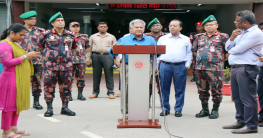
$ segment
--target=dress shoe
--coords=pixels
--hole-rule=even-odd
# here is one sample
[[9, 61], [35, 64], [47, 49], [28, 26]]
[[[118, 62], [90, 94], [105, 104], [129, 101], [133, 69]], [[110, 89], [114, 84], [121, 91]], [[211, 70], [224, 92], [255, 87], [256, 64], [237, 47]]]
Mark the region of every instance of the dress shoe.
[[168, 111], [162, 111], [160, 114], [160, 116], [166, 116], [171, 113]]
[[68, 101], [63, 101], [63, 106], [61, 110], [61, 114], [69, 116], [74, 116], [77, 114], [75, 112], [71, 111], [68, 107]]
[[209, 116], [209, 114], [208, 103], [202, 103], [202, 109], [199, 114], [198, 112], [196, 115], [197, 118], [201, 118], [204, 117]]
[[39, 96], [34, 96], [33, 108], [35, 108], [37, 110], [42, 110], [44, 108], [40, 105], [39, 100]]
[[256, 133], [259, 131], [257, 129], [253, 129], [253, 130], [250, 129], [245, 126], [243, 127], [242, 128], [231, 131], [232, 133], [237, 134], [243, 134], [252, 133]]
[[115, 99], [115, 97], [112, 93], [110, 96], [109, 94], [109, 99]]
[[98, 96], [99, 95], [93, 94], [88, 98], [97, 98]]
[[178, 111], [175, 112], [175, 117], [181, 117], [182, 115], [182, 113]]
[[213, 104], [213, 108], [210, 115], [209, 114], [209, 119], [217, 119], [219, 116], [218, 112], [220, 104]]
[[48, 101], [50, 102], [46, 102], [47, 106], [47, 110], [44, 115], [46, 117], [52, 117], [53, 116], [53, 112], [52, 101]]
[[221, 128], [225, 129], [239, 129], [245, 126], [246, 125], [241, 125], [236, 122], [235, 123], [230, 125], [226, 125]]

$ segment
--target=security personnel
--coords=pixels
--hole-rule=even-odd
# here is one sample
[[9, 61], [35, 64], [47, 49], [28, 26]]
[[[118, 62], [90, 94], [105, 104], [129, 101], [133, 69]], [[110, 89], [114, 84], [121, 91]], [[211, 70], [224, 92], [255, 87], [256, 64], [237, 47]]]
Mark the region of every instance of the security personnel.
[[[191, 43], [193, 43], [195, 37], [194, 37], [195, 35], [200, 33], [204, 33], [204, 27], [202, 25], [202, 21], [200, 21], [195, 24], [196, 28], [196, 32], [194, 32], [190, 33], [190, 37], [189, 35]], [[192, 55], [193, 55], [191, 67], [192, 67], [193, 79], [190, 81], [193, 82], [197, 81], [197, 77], [195, 72], [196, 64], [196, 57], [193, 53]]]
[[[36, 24], [36, 18], [37, 12], [35, 11], [30, 11], [20, 15], [20, 18], [22, 18], [25, 24], [25, 26], [27, 29], [23, 39], [19, 42], [20, 46], [27, 52], [36, 51], [36, 47], [37, 41], [41, 33], [41, 32], [46, 31], [43, 29], [35, 26]], [[42, 56], [40, 56], [32, 60], [32, 62], [34, 66], [34, 74], [31, 78], [32, 92], [32, 96], [34, 97], [33, 108], [39, 110], [43, 109], [39, 102], [39, 98], [41, 94], [42, 90], [41, 88], [42, 72]]]
[[[197, 83], [199, 98], [202, 102], [202, 110], [195, 116], [198, 118], [209, 116], [210, 119], [215, 119], [219, 117], [218, 111], [222, 98], [222, 92], [221, 90], [223, 86], [223, 75], [224, 61], [227, 60], [226, 56], [226, 52], [224, 48], [226, 42], [230, 37], [226, 34], [217, 32], [218, 25], [216, 19], [212, 14], [203, 21], [202, 25], [207, 33], [203, 33], [195, 35], [195, 40], [193, 44], [192, 52], [196, 55], [196, 71], [198, 78]], [[211, 114], [209, 114], [208, 104], [209, 96], [210, 96], [209, 91], [210, 86], [213, 98], [213, 108]]]
[[[73, 84], [73, 79], [74, 75], [75, 75], [77, 82], [78, 91], [78, 95], [77, 99], [82, 100], [86, 100], [82, 93], [85, 86], [85, 79], [86, 61], [86, 54], [89, 50], [89, 44], [88, 35], [79, 33], [80, 29], [80, 24], [77, 22], [71, 22], [69, 26], [70, 31], [74, 32], [77, 40], [77, 45], [78, 45], [77, 49], [73, 53], [73, 69], [72, 82]], [[72, 95], [70, 98], [70, 101], [72, 101]]]
[[[151, 32], [149, 33], [145, 33], [146, 36], [150, 36], [150, 37], [154, 38], [154, 39], [156, 42], [157, 43], [160, 37], [161, 37], [169, 33], [165, 33], [161, 31], [163, 27], [160, 22], [157, 18], [155, 18], [148, 24], [147, 29], [151, 30]], [[151, 82], [153, 75], [152, 73], [151, 76], [149, 87], [150, 98], [151, 98], [152, 92], [152, 80]], [[156, 81], [158, 90], [158, 94], [160, 94], [159, 79], [159, 77], [157, 76], [155, 76]]]
[[69, 98], [71, 93], [72, 67], [73, 67], [72, 54], [71, 50], [76, 49], [77, 47], [77, 43], [73, 32], [68, 31], [64, 29], [65, 25], [64, 19], [61, 13], [59, 12], [50, 18], [49, 23], [51, 23], [54, 28], [51, 30], [47, 30], [42, 33], [39, 38], [38, 45], [38, 49], [43, 53], [44, 65], [43, 63], [44, 73], [44, 83], [45, 99], [48, 107], [46, 113], [43, 115], [46, 117], [51, 117], [53, 114], [53, 109], [52, 104], [54, 96], [56, 83], [58, 82], [60, 95], [62, 102], [62, 107], [61, 114], [71, 116], [75, 116], [75, 112], [71, 111], [68, 107]]

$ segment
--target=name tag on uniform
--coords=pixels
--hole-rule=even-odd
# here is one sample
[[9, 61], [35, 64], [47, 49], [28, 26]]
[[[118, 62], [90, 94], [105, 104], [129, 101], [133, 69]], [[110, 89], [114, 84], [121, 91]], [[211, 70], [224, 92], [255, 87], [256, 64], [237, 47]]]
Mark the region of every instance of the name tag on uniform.
[[79, 48], [82, 49], [83, 49], [82, 45], [79, 45]]
[[215, 52], [215, 46], [210, 46], [210, 52]]
[[66, 51], [70, 50], [68, 49], [68, 45], [66, 45], [65, 48]]

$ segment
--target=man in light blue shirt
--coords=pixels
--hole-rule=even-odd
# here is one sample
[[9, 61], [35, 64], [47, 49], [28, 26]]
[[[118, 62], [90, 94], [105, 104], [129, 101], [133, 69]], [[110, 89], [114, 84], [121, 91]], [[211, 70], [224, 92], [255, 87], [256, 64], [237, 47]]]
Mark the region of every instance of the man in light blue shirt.
[[240, 11], [236, 13], [236, 18], [234, 23], [238, 29], [234, 30], [230, 38], [227, 42], [225, 46], [226, 49], [230, 55], [228, 60], [231, 67], [231, 87], [233, 99], [235, 103], [236, 111], [236, 118], [237, 122], [231, 125], [223, 126], [224, 129], [237, 129], [231, 132], [235, 134], [258, 133], [258, 116], [257, 112], [256, 85], [256, 77], [259, 73], [258, 62], [258, 57], [254, 53], [258, 54], [261, 50], [263, 45], [263, 34], [255, 23], [255, 16], [253, 12], [245, 10], [246, 11]]
[[181, 34], [180, 32], [182, 29], [182, 22], [179, 20], [175, 19], [171, 21], [169, 25], [169, 29], [170, 33], [160, 38], [158, 42], [156, 43], [159, 45], [166, 45], [166, 54], [162, 54], [159, 58], [161, 63], [160, 66], [160, 77], [162, 102], [162, 111], [159, 116], [165, 116], [169, 114], [170, 114], [170, 106], [169, 102], [171, 83], [173, 78], [174, 83], [176, 103], [174, 108], [176, 117], [181, 117], [182, 115], [182, 110], [184, 103], [185, 88], [186, 86], [187, 69], [190, 67], [192, 58], [191, 45], [190, 39], [186, 36]]
[[[129, 45], [156, 45], [156, 41], [151, 37], [143, 34], [145, 30], [145, 25], [146, 25], [144, 21], [139, 19], [135, 19], [130, 22], [130, 32], [132, 32], [131, 34], [123, 37], [118, 40], [117, 43], [120, 45], [124, 45], [122, 46]], [[128, 110], [128, 91], [126, 88], [126, 113]], [[126, 67], [126, 82], [128, 88], [128, 67]], [[109, 52], [112, 56], [116, 57], [119, 55], [117, 54], [112, 54], [112, 49], [109, 49]], [[126, 63], [128, 66], [128, 54], [125, 54], [126, 59]], [[119, 60], [115, 63], [119, 68], [120, 66], [120, 62]], [[121, 73], [123, 71], [122, 67], [121, 69]], [[123, 109], [123, 107], [120, 108]]]

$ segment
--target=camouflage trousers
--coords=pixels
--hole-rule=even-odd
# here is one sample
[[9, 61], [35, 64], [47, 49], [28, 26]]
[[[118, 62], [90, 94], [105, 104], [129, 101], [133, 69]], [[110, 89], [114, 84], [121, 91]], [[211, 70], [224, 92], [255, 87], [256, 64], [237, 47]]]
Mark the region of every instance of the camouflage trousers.
[[71, 94], [71, 90], [72, 84], [71, 82], [72, 78], [72, 70], [68, 71], [60, 71], [44, 70], [44, 86], [45, 98], [46, 102], [53, 101], [53, 98], [55, 98], [55, 94], [54, 96], [56, 84], [58, 81], [59, 86], [59, 90], [61, 99], [63, 101], [69, 101], [69, 98]]
[[42, 91], [41, 87], [42, 71], [42, 66], [41, 64], [38, 64], [34, 65], [34, 74], [35, 75], [31, 76], [31, 82], [32, 92], [32, 96], [40, 96]]
[[210, 96], [209, 91], [211, 86], [212, 100], [215, 103], [221, 103], [222, 99], [222, 90], [221, 90], [223, 86], [223, 72], [221, 71], [216, 71], [200, 70], [196, 70], [196, 75], [197, 73], [198, 78], [197, 82], [196, 82], [198, 90], [199, 98], [202, 102], [208, 103], [209, 98]]
[[85, 77], [86, 65], [85, 63], [82, 63], [78, 64], [73, 64], [72, 80], [72, 85], [73, 83], [73, 79], [75, 75], [77, 82], [76, 84], [78, 88], [84, 88], [85, 86]]

